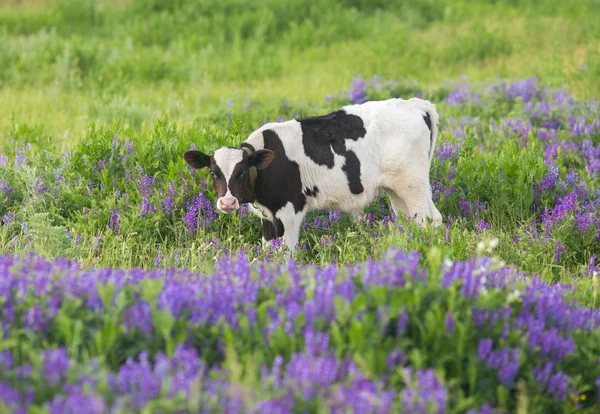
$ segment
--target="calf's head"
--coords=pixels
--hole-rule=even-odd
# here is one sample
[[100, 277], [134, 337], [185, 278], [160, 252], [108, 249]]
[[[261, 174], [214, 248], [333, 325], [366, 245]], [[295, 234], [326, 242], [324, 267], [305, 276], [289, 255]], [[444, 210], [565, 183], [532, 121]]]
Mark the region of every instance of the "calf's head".
[[197, 150], [186, 151], [183, 155], [184, 160], [194, 169], [210, 168], [211, 174], [217, 198], [217, 208], [224, 213], [231, 213], [236, 211], [242, 203], [254, 202], [253, 185], [251, 178], [252, 169], [264, 169], [270, 164], [274, 157], [274, 153], [266, 149], [254, 151], [249, 154], [243, 149], [236, 148], [222, 147], [209, 156]]

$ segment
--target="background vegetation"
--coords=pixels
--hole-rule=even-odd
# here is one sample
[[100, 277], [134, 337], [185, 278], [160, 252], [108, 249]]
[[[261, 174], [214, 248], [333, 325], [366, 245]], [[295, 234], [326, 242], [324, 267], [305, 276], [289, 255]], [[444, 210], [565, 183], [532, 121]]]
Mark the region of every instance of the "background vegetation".
[[[241, 0], [167, 1], [110, 0], [35, 1], [25, 0], [2, 6], [0, 14], [0, 111], [3, 115], [0, 142], [11, 142], [14, 123], [40, 127], [56, 145], [71, 144], [81, 138], [90, 122], [109, 123], [116, 117], [133, 127], [151, 129], [155, 121], [165, 115], [181, 124], [216, 122], [231, 100], [236, 111], [244, 107], [246, 100], [259, 98], [264, 106], [284, 99], [313, 106], [322, 103], [326, 95], [344, 89], [358, 73], [369, 79], [375, 74], [387, 79], [417, 80], [422, 86], [440, 85], [464, 75], [474, 82], [489, 81], [496, 77], [509, 78], [537, 76], [544, 85], [559, 87], [565, 85], [579, 99], [599, 96], [600, 30], [596, 22], [600, 6], [594, 1], [430, 1], [299, 0], [295, 1], [268, 0], [249, 3]], [[271, 110], [253, 111], [259, 121]], [[245, 132], [257, 126], [247, 123]]]

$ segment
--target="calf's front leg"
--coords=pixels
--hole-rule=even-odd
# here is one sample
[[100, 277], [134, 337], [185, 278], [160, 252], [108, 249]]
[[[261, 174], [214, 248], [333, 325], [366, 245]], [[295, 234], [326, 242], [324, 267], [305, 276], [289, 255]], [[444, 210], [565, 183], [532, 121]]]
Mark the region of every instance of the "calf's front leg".
[[292, 203], [289, 202], [275, 214], [275, 218], [280, 220], [283, 226], [284, 232], [284, 239], [287, 246], [291, 252], [295, 251], [299, 241], [299, 234], [303, 219], [306, 213], [305, 209], [301, 211], [296, 212]]
[[274, 221], [262, 218], [262, 237], [263, 245], [272, 240], [284, 236], [284, 228], [283, 224], [280, 219], [275, 218]]

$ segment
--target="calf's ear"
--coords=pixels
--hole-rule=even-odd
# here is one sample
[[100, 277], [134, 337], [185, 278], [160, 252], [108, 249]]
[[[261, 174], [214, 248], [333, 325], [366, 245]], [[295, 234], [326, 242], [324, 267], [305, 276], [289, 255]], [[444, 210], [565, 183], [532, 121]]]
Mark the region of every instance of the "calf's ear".
[[273, 159], [274, 159], [274, 155], [273, 151], [266, 149], [261, 149], [263, 150], [258, 150], [254, 152], [248, 157], [248, 161], [250, 165], [255, 167], [258, 169], [263, 169], [269, 166]]
[[201, 169], [209, 166], [210, 162], [210, 157], [202, 152], [195, 150], [188, 150], [183, 155], [184, 160], [194, 169]]

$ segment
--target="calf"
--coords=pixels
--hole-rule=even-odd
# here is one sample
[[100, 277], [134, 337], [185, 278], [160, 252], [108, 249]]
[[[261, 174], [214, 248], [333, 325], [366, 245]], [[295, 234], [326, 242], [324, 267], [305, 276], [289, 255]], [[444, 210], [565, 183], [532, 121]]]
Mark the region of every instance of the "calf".
[[288, 247], [293, 251], [298, 243], [301, 224], [307, 212], [315, 210], [335, 209], [357, 215], [383, 191], [388, 194], [395, 213], [413, 217], [422, 225], [426, 216], [437, 226], [441, 223], [442, 217], [432, 201], [429, 179], [430, 164], [435, 147], [439, 121], [435, 106], [427, 101], [414, 98], [408, 100], [392, 99], [347, 106], [326, 115], [264, 125], [250, 135], [238, 148], [222, 147], [210, 156], [196, 150], [186, 151], [182, 157], [193, 169], [210, 168], [217, 199], [217, 208], [225, 213], [233, 213], [244, 203], [250, 203], [252, 211], [262, 219], [263, 242], [283, 236]]

